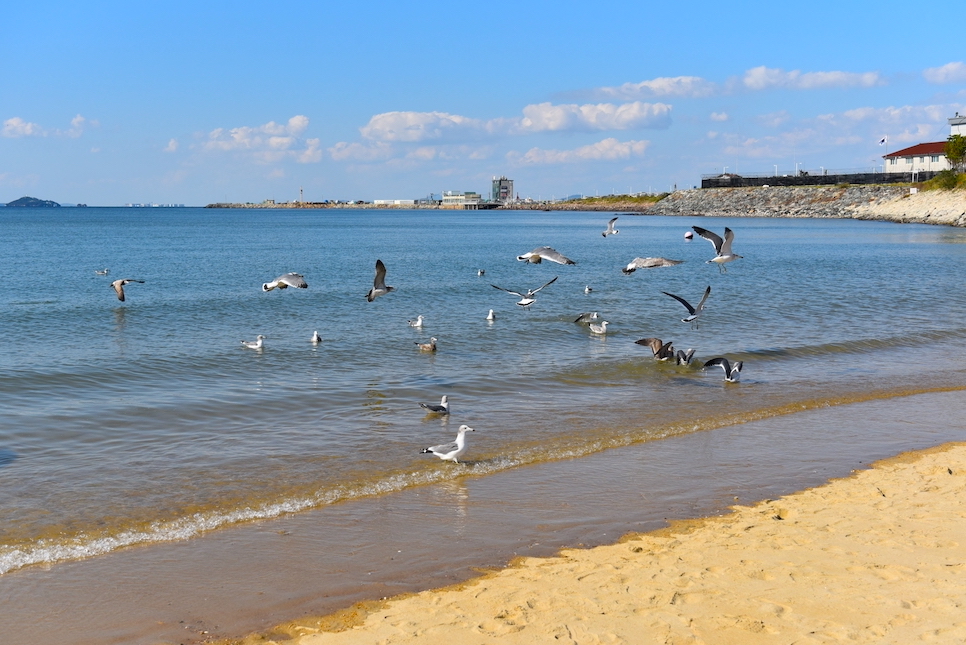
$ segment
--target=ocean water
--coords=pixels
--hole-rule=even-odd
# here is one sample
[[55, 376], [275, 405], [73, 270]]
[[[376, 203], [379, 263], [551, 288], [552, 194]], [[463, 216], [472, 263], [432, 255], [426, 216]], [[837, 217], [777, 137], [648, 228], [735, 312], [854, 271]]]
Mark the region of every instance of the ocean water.
[[[620, 215], [618, 236], [601, 237], [609, 213], [64, 208], [53, 210], [0, 209], [0, 262], [7, 285], [0, 303], [0, 575], [38, 564], [54, 565], [137, 545], [184, 540], [213, 530], [471, 475], [482, 477], [515, 468], [832, 404], [965, 387], [966, 297], [966, 230], [843, 220], [743, 219]], [[726, 225], [735, 231], [734, 251], [744, 256], [720, 273], [706, 240], [684, 241], [683, 233], [696, 224], [721, 233]], [[656, 362], [635, 340], [648, 335], [696, 349], [696, 364], [687, 369]], [[465, 464], [442, 463], [419, 449], [451, 439], [462, 422], [474, 427]], [[577, 261], [575, 266], [518, 263], [515, 256], [547, 244]], [[718, 355], [745, 362], [741, 384], [723, 384], [721, 368], [702, 371], [697, 363]], [[686, 261], [678, 266], [623, 275], [619, 269], [636, 256], [662, 256]], [[709, 284], [712, 295], [696, 329], [680, 321], [687, 311], [662, 290], [696, 302]], [[376, 258], [384, 260], [395, 292], [366, 303]], [[304, 274], [310, 288], [263, 293], [259, 285], [291, 270]], [[527, 312], [492, 284], [524, 292], [557, 277]], [[605, 337], [572, 322], [584, 311], [597, 311], [611, 324]], [[418, 404], [450, 398], [450, 418], [427, 416]], [[139, 278], [119, 303], [109, 285], [116, 278]], [[248, 350], [238, 341], [266, 335], [264, 350]], [[439, 352], [427, 355], [416, 344], [437, 337]], [[423, 330], [406, 324], [422, 313]], [[316, 329], [324, 342], [309, 343]]]

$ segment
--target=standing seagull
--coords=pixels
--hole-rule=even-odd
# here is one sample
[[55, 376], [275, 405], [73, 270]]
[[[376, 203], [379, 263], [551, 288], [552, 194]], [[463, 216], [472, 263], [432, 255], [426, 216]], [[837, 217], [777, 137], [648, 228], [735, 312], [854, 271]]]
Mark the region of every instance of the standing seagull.
[[726, 358], [718, 357], [709, 360], [704, 365], [704, 369], [715, 365], [719, 365], [723, 367], [726, 382], [733, 383], [740, 381], [740, 374], [743, 364], [741, 360], [732, 365]]
[[615, 223], [619, 217], [614, 217], [608, 221], [606, 230], [601, 235], [606, 238], [609, 235], [616, 235], [620, 231], [614, 228]]
[[301, 274], [291, 272], [278, 277], [270, 283], [263, 283], [262, 290], [267, 292], [277, 288], [281, 290], [290, 286], [295, 288], [304, 289], [309, 287]]
[[724, 228], [724, 239], [712, 232], [706, 229], [697, 226], [693, 226], [694, 231], [704, 238], [712, 242], [716, 252], [716, 257], [708, 261], [718, 264], [720, 272], [728, 272], [724, 264], [743, 257], [732, 252], [731, 248], [734, 237], [734, 232], [729, 228]]
[[371, 302], [377, 297], [386, 294], [395, 290], [394, 286], [386, 286], [385, 282], [386, 268], [383, 262], [377, 258], [375, 266], [375, 274], [373, 286], [369, 291], [367, 295], [367, 301]]
[[421, 451], [421, 454], [431, 453], [443, 460], [448, 460], [459, 464], [458, 459], [466, 452], [465, 433], [474, 430], [474, 429], [464, 424], [460, 426], [456, 440], [452, 442], [429, 447]]
[[544, 259], [561, 264], [570, 265], [576, 264], [574, 261], [564, 256], [551, 247], [537, 247], [532, 251], [517, 257], [518, 261], [525, 261], [529, 263], [537, 264], [541, 263]]
[[505, 291], [521, 298], [516, 304], [526, 309], [528, 309], [535, 301], [534, 297], [536, 293], [553, 283], [557, 280], [559, 276], [555, 276], [553, 279], [538, 288], [528, 290], [526, 294], [524, 294], [491, 284], [491, 286], [497, 289]]
[[119, 279], [112, 282], [111, 286], [115, 291], [117, 295], [118, 300], [125, 301], [125, 294], [122, 286], [132, 283], [144, 283], [144, 280], [128, 279]]
[[242, 340], [241, 343], [243, 346], [251, 349], [260, 350], [263, 348], [264, 335], [257, 335], [255, 341], [248, 341]]
[[418, 404], [431, 413], [441, 414], [444, 415], [449, 414], [448, 403], [448, 399], [447, 395], [443, 395], [439, 405], [423, 403]]
[[696, 327], [696, 320], [703, 312], [705, 303], [709, 296], [711, 291], [710, 284], [706, 289], [703, 296], [698, 305], [694, 307], [681, 297], [667, 292], [661, 292], [677, 300], [688, 309], [690, 315], [681, 320], [682, 322], [691, 323], [692, 328]]

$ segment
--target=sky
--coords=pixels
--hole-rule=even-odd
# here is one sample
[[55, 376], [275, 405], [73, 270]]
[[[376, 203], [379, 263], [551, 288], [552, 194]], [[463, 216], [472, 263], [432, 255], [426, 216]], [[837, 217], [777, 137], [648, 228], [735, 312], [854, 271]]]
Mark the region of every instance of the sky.
[[962, 15], [955, 3], [748, 2], [546, 1], [377, 2], [168, 0], [164, 3], [10, 0], [4, 7], [0, 54], [0, 203], [26, 196], [92, 205], [285, 201], [355, 200], [413, 199], [448, 191], [475, 191], [488, 196], [493, 176], [513, 178], [518, 196], [539, 199], [662, 191], [699, 185], [703, 173], [769, 174], [811, 170], [869, 170], [882, 165], [882, 155], [917, 143], [943, 140], [949, 135], [948, 118], [966, 111], [966, 50], [961, 37]]

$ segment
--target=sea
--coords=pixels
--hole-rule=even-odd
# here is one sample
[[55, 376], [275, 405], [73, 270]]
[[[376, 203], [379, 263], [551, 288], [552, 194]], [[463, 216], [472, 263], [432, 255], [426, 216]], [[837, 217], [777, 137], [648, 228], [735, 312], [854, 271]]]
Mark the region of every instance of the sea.
[[[135, 208], [0, 209], [0, 259], [5, 285], [0, 301], [0, 598], [44, 597], [51, 584], [84, 596], [79, 566], [111, 566], [112, 558], [157, 556], [144, 575], [158, 579], [194, 545], [219, 543], [218, 556], [231, 560], [233, 538], [254, 530], [281, 535], [306, 518], [353, 509], [349, 522], [369, 522], [368, 536], [392, 530], [390, 507], [408, 497], [513, 479], [513, 492], [529, 491], [553, 464], [568, 463], [579, 470], [610, 455], [639, 455], [640, 446], [688, 446], [775, 418], [816, 419], [788, 433], [812, 444], [813, 464], [834, 460], [849, 434], [890, 450], [912, 409], [928, 416], [924, 445], [966, 437], [958, 411], [966, 384], [966, 230], [926, 225], [846, 220], [642, 216], [597, 212]], [[730, 227], [739, 259], [719, 270], [709, 241], [684, 236], [695, 224], [720, 234]], [[658, 361], [636, 340], [654, 336], [696, 354], [688, 367]], [[444, 462], [421, 449], [453, 440], [461, 424], [473, 427], [461, 463]], [[532, 514], [566, 502], [575, 490], [561, 482], [524, 498]], [[174, 642], [173, 637], [142, 627], [91, 636], [91, 642]], [[521, 263], [516, 256], [549, 245], [576, 263]], [[621, 273], [631, 259], [650, 256], [684, 260], [676, 266]], [[262, 291], [262, 284], [290, 271], [302, 274], [309, 288]], [[376, 260], [385, 262], [391, 293], [368, 302]], [[713, 356], [743, 363], [740, 383], [726, 383], [721, 367], [701, 368]], [[670, 293], [696, 304], [710, 285], [706, 309], [694, 324], [681, 321], [689, 313]], [[603, 335], [573, 321], [583, 312], [596, 312], [609, 323]], [[571, 517], [562, 545], [582, 543], [582, 511]], [[503, 288], [523, 293], [552, 281], [526, 310]], [[355, 580], [378, 567], [348, 563], [339, 575]], [[897, 406], [886, 418], [861, 411], [875, 401]], [[419, 403], [438, 403], [446, 394], [451, 414], [431, 415]], [[110, 282], [123, 278], [144, 281], [125, 286], [126, 301], [119, 301]], [[2, 602], [0, 625], [27, 621]], [[741, 451], [788, 452], [752, 439]], [[700, 470], [682, 488], [703, 496]], [[619, 234], [603, 237], [607, 221], [616, 214]], [[409, 524], [426, 522], [415, 502]], [[261, 350], [245, 347], [258, 335], [265, 337]], [[831, 408], [858, 411], [833, 420]], [[434, 337], [436, 353], [418, 349]], [[422, 328], [407, 324], [422, 314]]]

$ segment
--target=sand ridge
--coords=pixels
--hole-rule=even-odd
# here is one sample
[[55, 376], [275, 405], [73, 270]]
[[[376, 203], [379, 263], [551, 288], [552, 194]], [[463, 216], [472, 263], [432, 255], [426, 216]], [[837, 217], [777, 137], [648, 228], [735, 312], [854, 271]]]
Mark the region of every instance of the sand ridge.
[[652, 534], [629, 536], [620, 543], [583, 550], [570, 549], [553, 558], [521, 558], [510, 567], [463, 584], [359, 607], [359, 621], [342, 622], [342, 631], [322, 631], [306, 622], [292, 628], [298, 645], [323, 645], [333, 643], [715, 643], [719, 644], [966, 642], [966, 444], [959, 443], [890, 459], [826, 485], [753, 506], [739, 506], [726, 516], [676, 524]]

